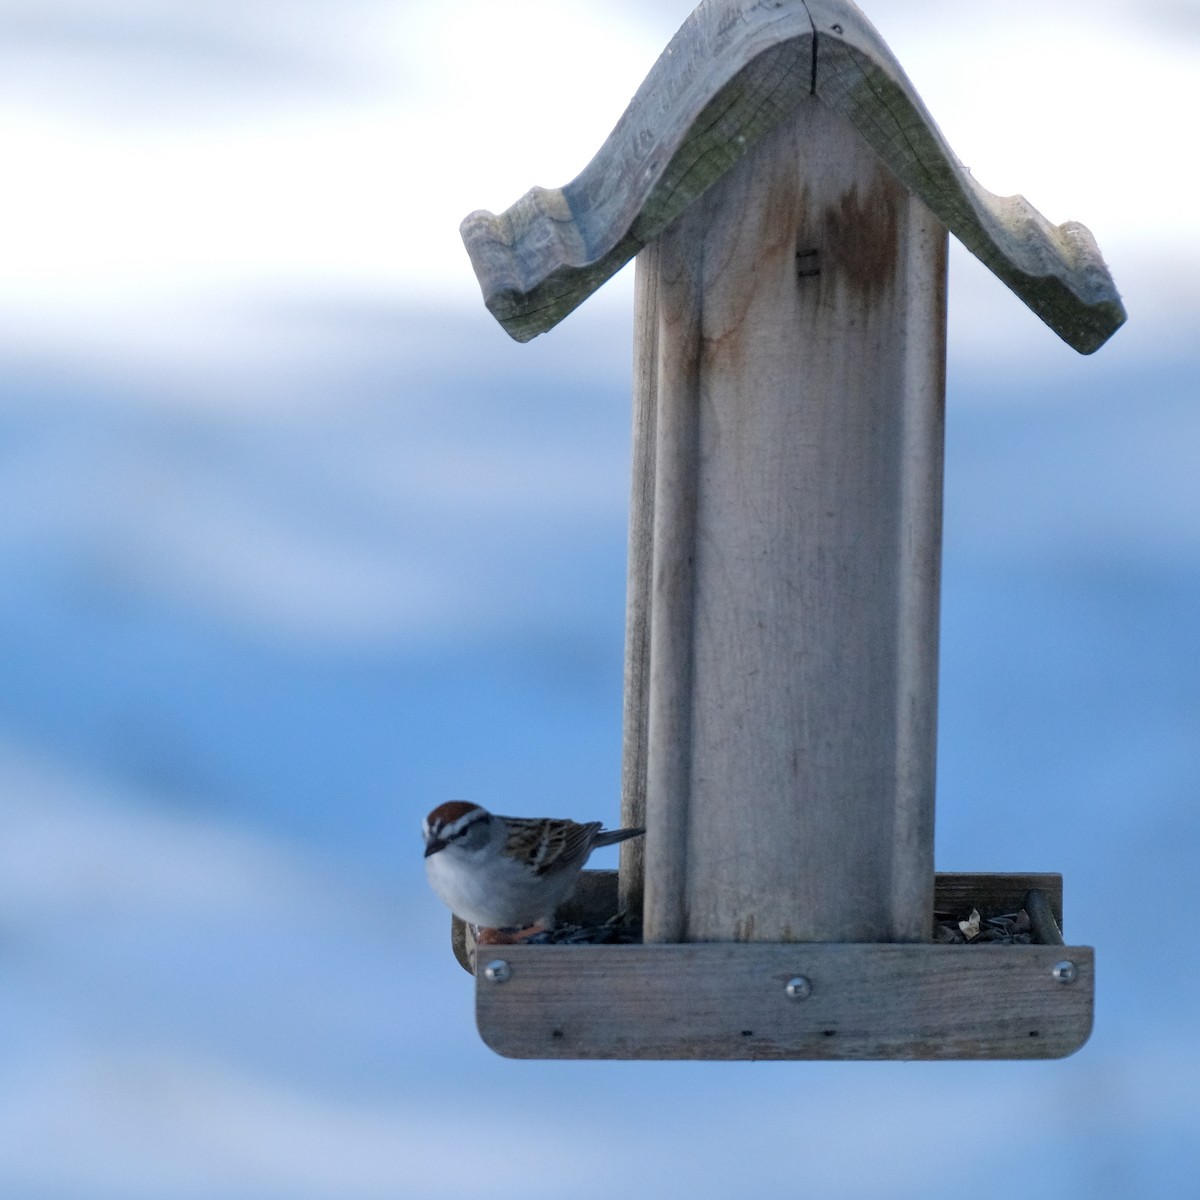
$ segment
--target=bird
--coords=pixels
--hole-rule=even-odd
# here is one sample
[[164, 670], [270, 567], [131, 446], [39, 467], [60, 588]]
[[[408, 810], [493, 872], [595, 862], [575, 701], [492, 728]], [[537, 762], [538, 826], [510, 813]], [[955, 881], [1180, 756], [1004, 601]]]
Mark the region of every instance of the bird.
[[435, 807], [424, 820], [424, 858], [428, 880], [434, 892], [461, 919], [485, 931], [519, 929], [518, 938], [484, 937], [485, 942], [523, 939], [552, 924], [557, 907], [569, 896], [592, 850], [644, 834], [643, 828], [604, 829], [601, 821], [578, 823], [568, 819], [510, 817], [491, 813], [479, 805], [455, 799]]

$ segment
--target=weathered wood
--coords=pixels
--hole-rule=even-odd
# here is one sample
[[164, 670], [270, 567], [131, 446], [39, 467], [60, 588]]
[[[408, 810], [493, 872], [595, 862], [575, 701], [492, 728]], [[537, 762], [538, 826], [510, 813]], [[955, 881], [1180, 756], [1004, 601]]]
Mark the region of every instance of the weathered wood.
[[923, 200], [955, 236], [1066, 342], [1081, 353], [1095, 352], [1123, 323], [1127, 316], [1091, 231], [1075, 220], [1054, 226], [1022, 196], [999, 197], [978, 184], [951, 149], [890, 49], [856, 6], [843, 0], [806, 0], [816, 33], [815, 91], [820, 100], [848, 118], [903, 183]]
[[847, 121], [809, 99], [703, 196], [661, 238], [639, 269], [639, 411], [656, 444], [632, 518], [630, 629], [649, 629], [649, 663], [629, 672], [648, 692], [627, 705], [626, 760], [646, 764], [644, 785], [627, 768], [624, 820], [645, 791], [645, 940], [884, 941], [927, 938], [931, 903], [945, 316], [945, 229], [894, 178]]
[[[1043, 897], [1055, 929], [1061, 931], [1063, 919], [1063, 892], [1062, 875], [1053, 873], [960, 873], [940, 872], [935, 875], [934, 913], [964, 917], [976, 908], [984, 918], [1015, 912], [1026, 905], [1027, 894], [1035, 891]], [[560, 922], [587, 926], [600, 926], [619, 913], [631, 914], [618, 891], [618, 871], [604, 869], [591, 869], [582, 871], [574, 893], [559, 911]], [[453, 917], [451, 939], [454, 956], [468, 973], [473, 973], [474, 939], [461, 919]], [[1039, 922], [1033, 920], [1034, 943], [1053, 944], [1053, 940], [1039, 938]]]
[[854, 124], [894, 172], [954, 233], [1068, 343], [1084, 354], [1096, 350], [1126, 319], [1119, 297], [1090, 231], [1074, 221], [1055, 227], [1021, 197], [997, 197], [976, 184], [945, 141], [894, 57], [858, 8], [847, 0], [777, 0], [771, 3], [705, 0], [686, 21], [652, 69], [604, 145], [580, 175], [561, 189], [534, 188], [500, 216], [478, 210], [464, 220], [461, 231], [489, 308], [514, 339], [525, 341], [555, 325], [656, 236], [811, 92]]
[[[624, 659], [621, 821], [622, 827], [645, 827], [647, 758], [649, 742], [650, 596], [653, 572], [653, 535], [657, 414], [656, 390], [658, 345], [658, 243], [653, 241], [639, 256], [635, 278], [635, 305], [632, 416], [632, 457], [627, 572], [625, 654]], [[620, 909], [641, 919], [646, 855], [643, 837], [621, 844]]]
[[934, 908], [936, 912], [964, 916], [974, 907], [984, 918], [1018, 912], [1024, 905], [1027, 892], [1036, 889], [1045, 897], [1051, 913], [1061, 929], [1063, 922], [1063, 881], [1060, 873], [942, 873], [936, 875]]
[[[504, 983], [476, 977], [476, 1021], [483, 1040], [500, 1054], [518, 1058], [725, 1059], [871, 1059], [1058, 1058], [1074, 1052], [1088, 1039], [1093, 1019], [1093, 951], [1076, 946], [754, 945], [693, 945], [503, 947], [480, 962], [504, 959], [512, 973]], [[1078, 975], [1073, 983], [1060, 983], [1051, 972], [1064, 958], [1076, 964]], [[789, 998], [785, 985], [796, 976], [806, 978], [812, 990], [806, 999]]]
[[802, 98], [811, 91], [812, 26], [803, 3], [733, 3], [709, 0], [694, 11], [658, 59], [604, 145], [576, 179], [559, 189], [534, 188], [498, 217], [481, 209], [465, 217], [460, 230], [490, 311], [516, 341], [525, 341], [553, 327], [651, 241]]
[[[1124, 321], [1124, 310], [1090, 233], [1073, 223], [1053, 227], [1020, 197], [998, 198], [976, 185], [952, 153], [890, 53], [853, 4], [832, 0], [705, 0], [676, 37], [591, 165], [563, 190], [535, 189], [504, 214], [472, 213], [462, 227], [489, 308], [519, 341], [551, 327], [639, 250], [634, 456], [627, 635], [623, 816], [648, 834], [622, 854], [619, 904], [642, 915], [646, 945], [489, 947], [505, 964], [477, 979], [477, 1017], [485, 1040], [502, 1053], [537, 1057], [832, 1058], [1054, 1057], [1077, 1049], [1091, 1030], [1093, 954], [1088, 947], [908, 945], [931, 937], [934, 904], [968, 895], [965, 879], [935, 889], [932, 869], [947, 226], [1077, 350], [1092, 352]], [[1051, 939], [1062, 881], [990, 877], [969, 899], [983, 913], [1015, 910], [1029, 892], [1035, 929]], [[609, 876], [581, 887], [578, 913], [612, 902]], [[790, 976], [806, 976], [802, 999], [784, 989]], [[474, 950], [468, 930], [454, 941], [462, 960]]]

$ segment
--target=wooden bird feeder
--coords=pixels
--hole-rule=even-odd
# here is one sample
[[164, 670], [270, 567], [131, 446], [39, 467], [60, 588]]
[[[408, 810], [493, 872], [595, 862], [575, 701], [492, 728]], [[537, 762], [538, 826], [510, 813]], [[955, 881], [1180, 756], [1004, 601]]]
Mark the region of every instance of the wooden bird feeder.
[[[573, 916], [596, 922], [622, 910], [642, 916], [641, 945], [519, 945], [478, 955], [476, 1019], [485, 1042], [504, 1055], [541, 1058], [1047, 1058], [1070, 1054], [1089, 1037], [1093, 1006], [1093, 949], [1061, 944], [1062, 878], [1052, 875], [936, 875], [933, 867], [937, 665], [944, 409], [947, 231], [951, 232], [1078, 352], [1093, 353], [1123, 323], [1125, 312], [1091, 233], [1077, 222], [1053, 226], [1021, 197], [997, 197], [979, 186], [953, 154], [891, 52], [854, 4], [841, 0], [704, 0], [675, 36], [588, 167], [560, 191], [535, 188], [500, 216], [476, 211], [461, 226], [488, 308], [519, 342], [550, 329], [636, 254], [634, 441], [628, 593], [622, 823], [646, 825], [646, 837], [623, 845], [620, 872], [585, 872]], [[988, 915], [1026, 908], [1035, 945], [944, 945], [933, 941], [935, 908]], [[471, 964], [467, 932], [455, 923], [459, 959]]]

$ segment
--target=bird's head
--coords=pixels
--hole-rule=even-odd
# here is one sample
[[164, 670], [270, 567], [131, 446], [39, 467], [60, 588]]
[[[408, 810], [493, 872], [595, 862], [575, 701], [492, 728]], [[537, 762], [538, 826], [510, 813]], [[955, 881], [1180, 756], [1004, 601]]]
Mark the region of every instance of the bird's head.
[[450, 801], [437, 806], [425, 819], [423, 827], [425, 843], [424, 857], [429, 857], [452, 846], [469, 851], [481, 848], [487, 844], [491, 836], [492, 815], [480, 806], [463, 801]]

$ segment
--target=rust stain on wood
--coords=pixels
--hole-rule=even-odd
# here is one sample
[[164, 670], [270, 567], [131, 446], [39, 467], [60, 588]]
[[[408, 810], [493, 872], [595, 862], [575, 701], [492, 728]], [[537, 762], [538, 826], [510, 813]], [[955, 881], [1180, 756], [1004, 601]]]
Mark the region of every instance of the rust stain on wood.
[[863, 194], [855, 184], [822, 214], [826, 269], [849, 286], [869, 296], [874, 296], [892, 286], [898, 260], [900, 211], [907, 197], [900, 184], [881, 172]]

